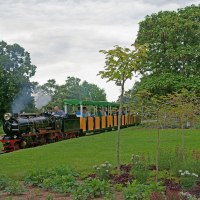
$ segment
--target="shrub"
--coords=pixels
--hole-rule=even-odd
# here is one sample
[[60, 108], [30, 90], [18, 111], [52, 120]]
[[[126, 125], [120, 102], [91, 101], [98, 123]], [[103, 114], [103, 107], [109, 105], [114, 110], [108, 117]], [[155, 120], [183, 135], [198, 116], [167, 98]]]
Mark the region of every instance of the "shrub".
[[196, 185], [198, 177], [198, 175], [194, 173], [191, 173], [187, 170], [183, 172], [182, 170], [179, 170], [180, 176], [180, 182], [181, 186], [185, 189], [189, 189], [193, 187], [195, 185]]
[[[66, 175], [68, 178], [71, 177], [78, 177], [78, 173], [77, 173], [72, 170], [68, 168], [65, 168], [61, 167], [59, 168], [55, 168], [51, 170], [45, 170], [47, 169], [33, 171], [24, 178], [25, 183], [32, 185], [41, 187], [45, 187], [48, 188], [48, 184], [50, 184], [49, 187], [51, 187], [51, 181], [54, 180], [55, 182], [55, 176], [58, 179], [62, 179], [61, 177]], [[46, 180], [44, 185], [44, 180]], [[61, 178], [58, 178], [59, 177]]]
[[124, 173], [119, 175], [117, 174], [118, 175], [113, 175], [112, 182], [114, 184], [120, 184], [124, 186], [125, 186], [129, 183], [132, 182], [133, 178], [134, 177], [130, 174], [128, 173]]
[[99, 166], [93, 166], [93, 168], [96, 174], [97, 178], [99, 178], [101, 180], [107, 180], [109, 179], [112, 168], [112, 166], [107, 160], [106, 162], [102, 164]]
[[87, 179], [85, 182], [77, 187], [76, 186], [72, 192], [72, 198], [75, 200], [85, 200], [89, 198], [94, 199], [92, 198], [102, 197], [112, 199], [112, 197], [113, 193], [111, 189], [111, 185], [107, 182], [105, 180], [93, 179]]
[[2, 190], [4, 192], [12, 194], [20, 194], [24, 192], [25, 192], [25, 190], [20, 183], [16, 181], [11, 179], [11, 178], [4, 176], [0, 176], [0, 190]]
[[0, 190], [4, 190], [9, 184], [10, 180], [11, 179], [5, 176], [0, 176]]
[[14, 195], [19, 194], [20, 194], [26, 191], [18, 181], [10, 181], [6, 188], [5, 187], [4, 192], [6, 192]]
[[150, 175], [150, 174], [147, 163], [146, 162], [145, 158], [138, 155], [134, 155], [133, 153], [131, 160], [132, 160], [133, 169], [132, 167], [132, 172], [134, 176], [134, 177], [138, 182], [142, 183], [146, 183], [147, 180]]
[[137, 183], [137, 182], [135, 179], [132, 183], [127, 186], [128, 187], [123, 190], [123, 193], [125, 200], [147, 200], [149, 199], [150, 191], [148, 187], [149, 186], [147, 186], [143, 184]]
[[56, 176], [45, 179], [43, 181], [41, 184], [41, 188], [42, 187], [46, 189], [51, 189], [56, 192], [63, 193], [70, 193], [73, 187], [75, 187], [77, 185], [76, 180], [72, 175], [56, 175]]

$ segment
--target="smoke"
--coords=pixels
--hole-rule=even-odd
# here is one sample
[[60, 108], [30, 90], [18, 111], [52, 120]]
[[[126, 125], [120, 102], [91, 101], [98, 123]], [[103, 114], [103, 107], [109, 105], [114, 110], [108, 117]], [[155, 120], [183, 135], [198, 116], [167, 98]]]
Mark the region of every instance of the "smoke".
[[13, 103], [12, 104], [12, 112], [15, 113], [19, 113], [32, 101], [32, 97], [30, 92], [30, 88], [26, 87], [23, 87], [19, 93], [14, 99]]
[[35, 104], [36, 108], [41, 109], [42, 107], [47, 105], [51, 100], [51, 96], [43, 93], [41, 92], [36, 92], [38, 93], [34, 94]]

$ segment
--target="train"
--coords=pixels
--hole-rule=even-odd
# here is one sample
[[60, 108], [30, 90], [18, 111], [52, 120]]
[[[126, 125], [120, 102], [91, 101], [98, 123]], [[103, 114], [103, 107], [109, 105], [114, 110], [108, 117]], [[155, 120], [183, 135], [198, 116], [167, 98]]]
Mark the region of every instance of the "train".
[[[0, 140], [3, 145], [3, 153], [12, 152], [21, 149], [38, 146], [67, 139], [73, 138], [105, 132], [108, 132], [112, 130], [116, 130], [118, 126], [118, 120], [119, 116], [115, 113], [115, 114], [111, 113], [113, 108], [119, 108], [119, 105], [115, 103], [98, 101], [91, 101], [69, 100], [64, 100], [65, 113], [68, 113], [69, 106], [73, 106], [73, 110], [76, 105], [80, 108], [81, 115], [77, 116], [75, 113], [70, 115], [61, 116], [50, 114], [45, 112], [40, 114], [30, 113], [15, 114], [7, 113], [4, 115], [4, 119], [3, 128], [5, 134], [3, 136]], [[140, 123], [140, 118], [135, 114], [129, 114], [127, 113], [121, 116], [121, 128], [137, 125]], [[93, 115], [86, 117], [82, 117], [83, 107], [86, 106], [92, 106], [94, 110]], [[107, 110], [107, 116], [96, 116], [97, 107], [106, 108]]]

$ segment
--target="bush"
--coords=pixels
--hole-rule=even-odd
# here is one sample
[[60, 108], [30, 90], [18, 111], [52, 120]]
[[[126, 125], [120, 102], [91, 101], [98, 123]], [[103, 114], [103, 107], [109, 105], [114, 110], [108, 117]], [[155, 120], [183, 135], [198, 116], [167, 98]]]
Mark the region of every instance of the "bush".
[[[48, 182], [50, 185], [54, 183], [50, 183], [50, 182], [56, 178], [59, 179], [58, 177], [67, 176], [74, 177], [78, 177], [78, 173], [77, 173], [72, 170], [68, 168], [59, 167], [61, 168], [57, 168], [50, 170], [45, 170], [47, 169], [33, 171], [24, 178], [25, 183], [36, 186], [43, 187], [48, 187]], [[46, 185], [43, 184], [44, 180], [46, 180]], [[61, 179], [63, 178], [59, 178]]]
[[138, 183], [137, 182], [135, 179], [132, 183], [127, 186], [128, 187], [123, 190], [123, 193], [125, 200], [148, 200], [150, 195], [150, 189], [146, 185]]
[[25, 192], [25, 190], [20, 183], [16, 181], [11, 179], [11, 178], [4, 176], [0, 176], [0, 190], [2, 190], [4, 192], [9, 193], [14, 195], [16, 194], [20, 194], [24, 192]]
[[75, 187], [77, 185], [75, 177], [74, 177], [71, 175], [56, 175], [56, 176], [44, 179], [42, 183], [40, 184], [42, 188], [49, 189], [51, 189], [56, 192], [63, 193], [70, 193], [73, 187]]
[[4, 176], [0, 176], [0, 190], [4, 190], [9, 184], [10, 180], [11, 179], [7, 177], [3, 175]]
[[111, 185], [107, 182], [105, 180], [93, 179], [88, 179], [82, 184], [80, 184], [77, 188], [76, 186], [72, 192], [72, 198], [75, 200], [86, 200], [89, 198], [93, 199], [94, 198], [102, 197], [112, 199], [112, 197], [113, 193], [111, 189]]
[[146, 182], [150, 175], [150, 171], [149, 171], [147, 162], [146, 162], [145, 158], [138, 155], [134, 155], [133, 153], [131, 160], [132, 160], [132, 166], [133, 164], [132, 171], [133, 175], [136, 180], [141, 183], [146, 183]]
[[198, 175], [194, 173], [191, 173], [187, 170], [183, 172], [182, 170], [179, 170], [180, 176], [180, 182], [181, 186], [185, 189], [190, 189], [195, 185], [196, 185], [198, 177]]
[[18, 181], [10, 181], [8, 185], [4, 190], [4, 192], [6, 192], [10, 194], [15, 195], [20, 194], [26, 191]]
[[112, 169], [112, 165], [107, 161], [106, 162], [102, 164], [99, 166], [93, 166], [93, 168], [98, 179], [99, 178], [101, 180], [108, 180]]

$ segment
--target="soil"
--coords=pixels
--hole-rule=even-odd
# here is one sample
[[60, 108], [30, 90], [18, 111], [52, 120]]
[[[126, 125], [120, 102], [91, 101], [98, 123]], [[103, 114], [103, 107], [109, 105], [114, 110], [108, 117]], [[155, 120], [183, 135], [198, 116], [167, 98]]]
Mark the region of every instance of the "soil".
[[[6, 193], [4, 193], [0, 191], [0, 200], [71, 200], [73, 199], [69, 196], [62, 194], [57, 193], [50, 191], [44, 190], [40, 188], [36, 187], [28, 186], [26, 188], [27, 191], [19, 195], [10, 195]], [[122, 200], [124, 199], [122, 193], [118, 192], [115, 193], [116, 198], [114, 199], [118, 200]], [[95, 200], [103, 200], [103, 198], [95, 198]]]

